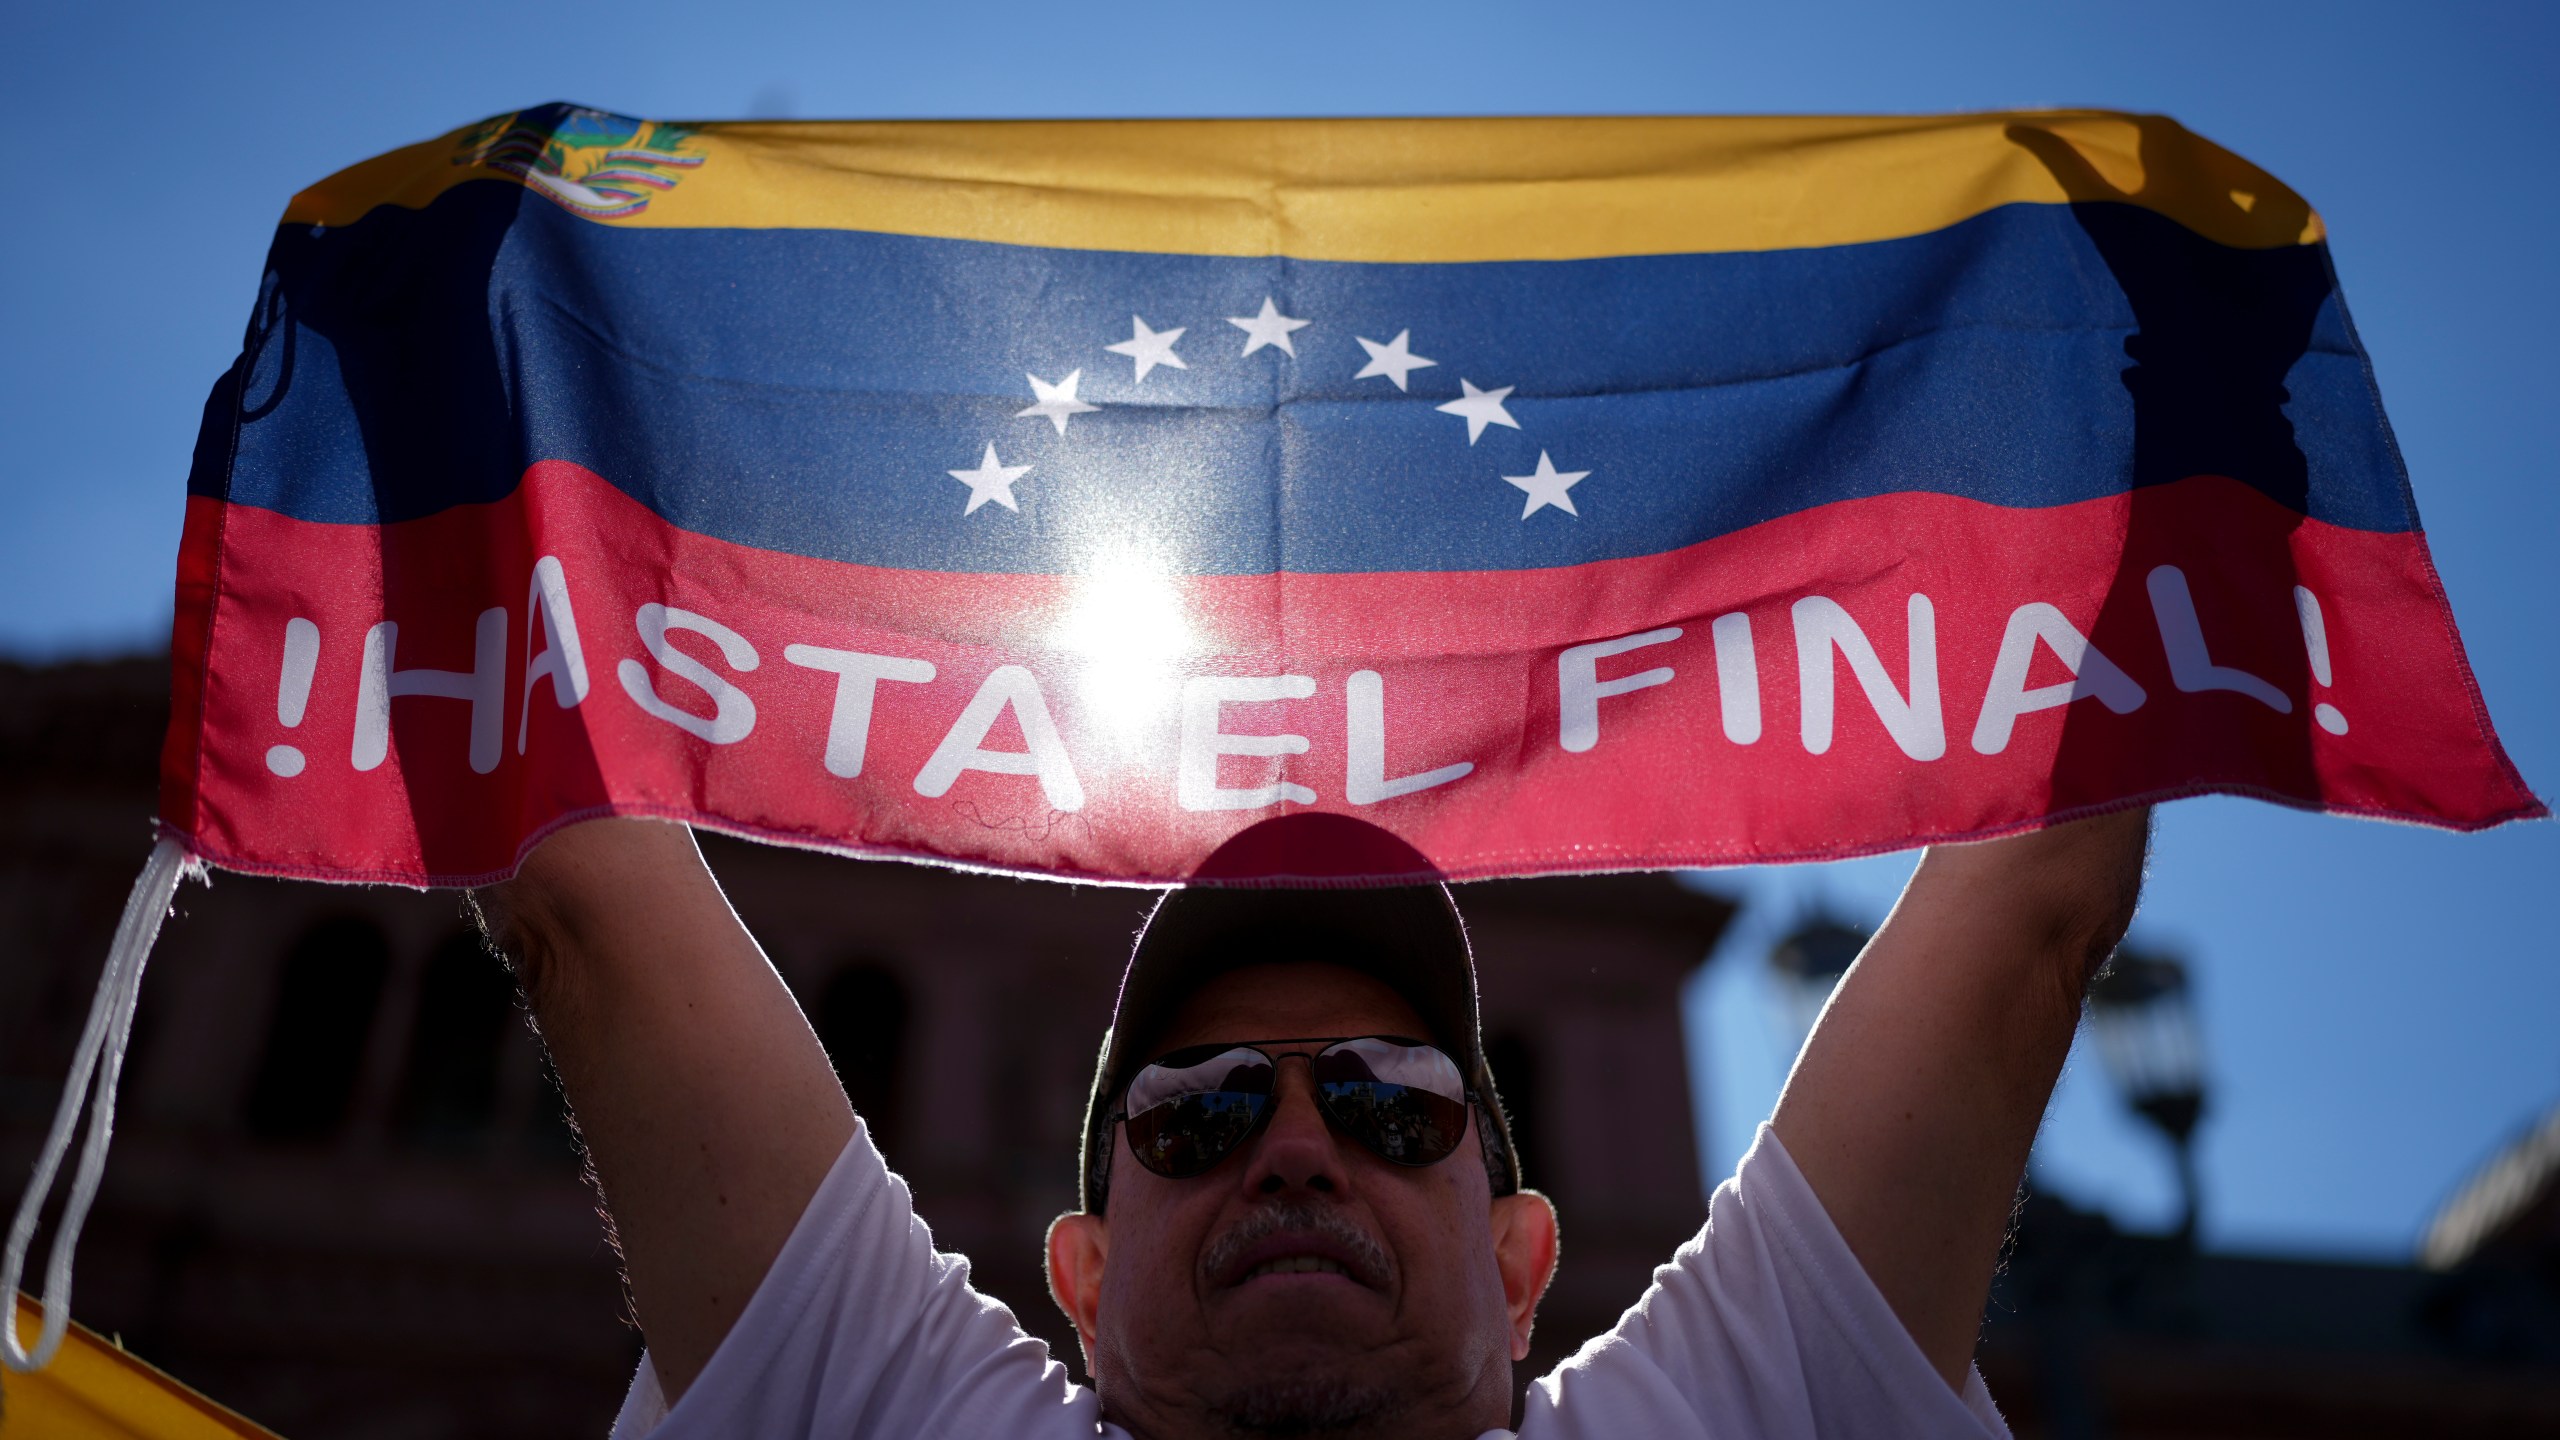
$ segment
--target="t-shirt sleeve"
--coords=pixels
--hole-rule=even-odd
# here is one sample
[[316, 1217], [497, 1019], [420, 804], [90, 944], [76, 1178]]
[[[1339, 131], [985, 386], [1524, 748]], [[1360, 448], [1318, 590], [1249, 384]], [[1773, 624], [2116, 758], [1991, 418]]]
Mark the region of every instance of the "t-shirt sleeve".
[[1864, 1271], [1774, 1133], [1765, 1124], [1733, 1177], [1717, 1189], [1706, 1226], [1657, 1272], [1647, 1292], [1613, 1328], [1530, 1388], [1520, 1440], [1576, 1440], [1653, 1435], [1768, 1440], [1902, 1440], [1906, 1437], [2006, 1438], [2009, 1433], [1975, 1369], [1959, 1395], [1937, 1374]]
[[966, 1259], [937, 1252], [904, 1181], [888, 1170], [864, 1127], [858, 1126], [744, 1311], [696, 1380], [670, 1410], [646, 1355], [612, 1431], [612, 1440], [755, 1436], [762, 1439], [956, 1436], [1093, 1437], [1099, 1420], [1095, 1400], [1001, 1304], [970, 1287]]

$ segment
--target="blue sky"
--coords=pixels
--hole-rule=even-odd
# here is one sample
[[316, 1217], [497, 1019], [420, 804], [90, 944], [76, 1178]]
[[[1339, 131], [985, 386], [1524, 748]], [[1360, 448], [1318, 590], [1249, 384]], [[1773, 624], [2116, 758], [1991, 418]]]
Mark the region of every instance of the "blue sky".
[[[0, 132], [10, 136], [9, 215], [0, 242], [0, 653], [58, 655], [155, 645], [164, 634], [183, 479], [201, 397], [235, 350], [275, 214], [293, 190], [347, 163], [481, 116], [554, 97], [664, 118], [1919, 111], [2078, 103], [2167, 112], [2273, 170], [2320, 206], [2488, 702], [2529, 782], [2560, 776], [2560, 496], [2552, 466], [2560, 447], [2560, 291], [2547, 137], [2560, 132], [2560, 10], [2538, 5], [1931, 4], [1509, 3], [1067, 6], [1005, 2], [943, 5], [625, 5], [550, 13], [517, 5], [17, 6], [0, 56]], [[2217, 1091], [2203, 1136], [2209, 1244], [2399, 1256], [2462, 1173], [2560, 1095], [2560, 954], [2543, 911], [2560, 873], [2560, 829], [2545, 824], [2462, 838], [2206, 800], [2167, 811], [2141, 935], [2196, 961]], [[1690, 1005], [1713, 1162], [1729, 1165], [1784, 1070], [1758, 957], [1777, 930], [1818, 899], [1861, 920], [1880, 917], [1910, 860], [1718, 876], [1755, 903]], [[2037, 1162], [2046, 1182], [2143, 1224], [2167, 1213], [2167, 1169], [2149, 1139], [2122, 1119], [2094, 1067], [2074, 1061]]]

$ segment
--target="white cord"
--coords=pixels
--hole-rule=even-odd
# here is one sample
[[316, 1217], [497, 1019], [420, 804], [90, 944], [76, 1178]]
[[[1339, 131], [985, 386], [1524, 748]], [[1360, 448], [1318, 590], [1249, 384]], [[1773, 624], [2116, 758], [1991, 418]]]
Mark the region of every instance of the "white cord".
[[21, 1346], [14, 1311], [0, 1327], [0, 1364], [20, 1373], [43, 1369], [57, 1353], [68, 1326], [74, 1248], [100, 1183], [113, 1129], [115, 1098], [145, 963], [190, 857], [176, 840], [164, 838], [157, 842], [127, 900], [47, 1141], [8, 1234], [0, 1297], [15, 1295], [40, 1213], [72, 1140], [84, 1097], [89, 1101], [87, 1135], [48, 1255], [39, 1338], [31, 1350]]

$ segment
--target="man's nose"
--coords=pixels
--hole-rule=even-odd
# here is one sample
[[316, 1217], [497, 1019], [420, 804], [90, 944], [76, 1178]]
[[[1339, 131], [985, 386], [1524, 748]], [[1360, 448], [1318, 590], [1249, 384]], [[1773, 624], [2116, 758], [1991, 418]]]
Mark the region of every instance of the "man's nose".
[[1347, 1171], [1338, 1141], [1321, 1112], [1308, 1064], [1291, 1063], [1293, 1057], [1283, 1057], [1276, 1078], [1273, 1104], [1277, 1107], [1266, 1129], [1257, 1137], [1243, 1180], [1250, 1194], [1275, 1195], [1299, 1189], [1330, 1194], [1344, 1190]]

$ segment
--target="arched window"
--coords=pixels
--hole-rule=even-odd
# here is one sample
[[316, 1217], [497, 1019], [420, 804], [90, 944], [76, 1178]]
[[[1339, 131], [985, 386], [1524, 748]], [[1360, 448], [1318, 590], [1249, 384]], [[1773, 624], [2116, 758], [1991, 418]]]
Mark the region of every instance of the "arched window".
[[1526, 1038], [1517, 1032], [1505, 1032], [1494, 1037], [1485, 1047], [1486, 1059], [1493, 1075], [1526, 1183], [1536, 1184], [1533, 1167], [1541, 1162], [1545, 1154], [1539, 1132], [1539, 1068], [1536, 1053]]
[[812, 1024], [854, 1106], [884, 1153], [892, 1149], [899, 1108], [901, 1069], [910, 1002], [904, 985], [890, 970], [876, 963], [858, 962], [839, 970], [826, 984], [812, 1013]]
[[460, 1150], [477, 1148], [486, 1142], [496, 1117], [501, 1049], [514, 1016], [515, 986], [500, 963], [485, 952], [475, 934], [458, 930], [433, 951], [421, 974], [416, 1011], [403, 1079], [393, 1115], [394, 1130], [408, 1141], [430, 1149]]
[[321, 921], [294, 943], [282, 965], [264, 1051], [249, 1092], [244, 1118], [249, 1133], [263, 1140], [295, 1142], [325, 1141], [334, 1137], [346, 1121], [388, 967], [390, 946], [379, 927], [356, 916]]

